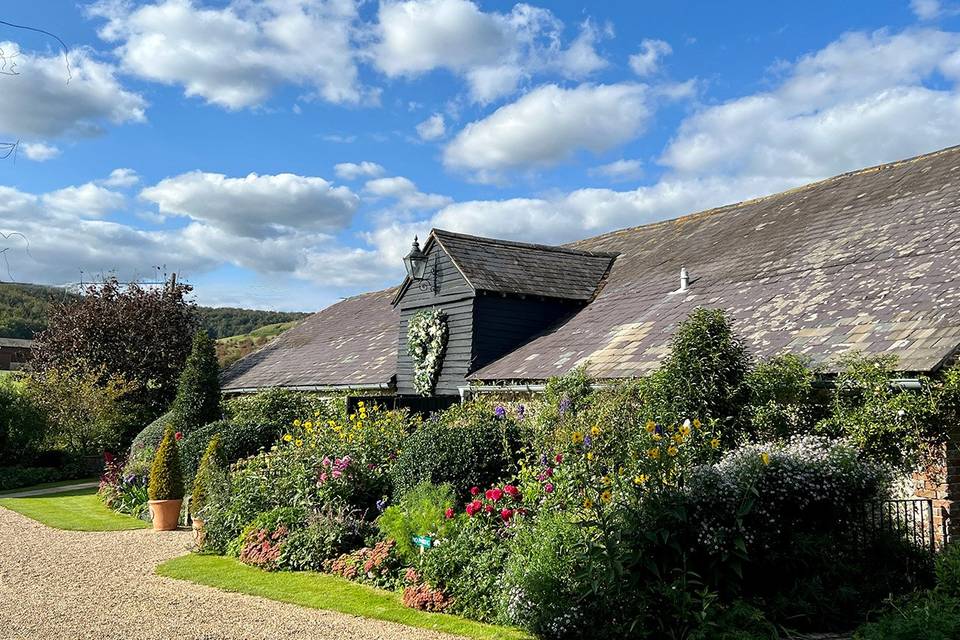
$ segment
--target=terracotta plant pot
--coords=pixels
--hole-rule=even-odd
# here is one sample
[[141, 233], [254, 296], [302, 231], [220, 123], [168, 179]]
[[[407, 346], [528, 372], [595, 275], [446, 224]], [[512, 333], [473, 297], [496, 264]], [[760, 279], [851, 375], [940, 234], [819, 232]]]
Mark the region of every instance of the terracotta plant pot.
[[153, 529], [156, 531], [169, 531], [176, 530], [178, 526], [182, 503], [182, 499], [176, 499], [174, 500], [150, 500], [148, 504], [152, 517]]
[[202, 547], [205, 540], [204, 520], [193, 517], [192, 522], [193, 536], [194, 542], [197, 548]]

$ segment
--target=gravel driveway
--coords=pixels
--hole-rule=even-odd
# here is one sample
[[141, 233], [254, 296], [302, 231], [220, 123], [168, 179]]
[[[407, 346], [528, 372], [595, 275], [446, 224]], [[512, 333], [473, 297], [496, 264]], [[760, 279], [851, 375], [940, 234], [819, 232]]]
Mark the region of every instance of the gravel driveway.
[[333, 612], [313, 610], [156, 576], [152, 572], [159, 562], [187, 553], [191, 538], [190, 532], [155, 533], [150, 530], [111, 532], [69, 532], [49, 528], [0, 506], [0, 639], [155, 639], [252, 640], [282, 638], [337, 640], [384, 639], [449, 639], [453, 636]]

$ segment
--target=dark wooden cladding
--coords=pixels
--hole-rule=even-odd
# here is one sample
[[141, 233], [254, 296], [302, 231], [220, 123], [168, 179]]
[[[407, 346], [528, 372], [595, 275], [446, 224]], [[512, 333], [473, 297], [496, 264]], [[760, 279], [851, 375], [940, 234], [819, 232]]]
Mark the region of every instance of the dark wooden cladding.
[[477, 369], [508, 353], [528, 341], [534, 336], [568, 318], [584, 306], [580, 302], [546, 299], [507, 297], [492, 294], [478, 296], [474, 302], [474, 353], [472, 371]]

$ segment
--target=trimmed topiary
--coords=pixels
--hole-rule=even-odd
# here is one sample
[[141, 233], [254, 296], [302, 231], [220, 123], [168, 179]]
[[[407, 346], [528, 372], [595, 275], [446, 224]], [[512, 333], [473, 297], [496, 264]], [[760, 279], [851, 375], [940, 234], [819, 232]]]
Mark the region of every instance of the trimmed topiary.
[[194, 481], [190, 504], [190, 513], [194, 518], [206, 505], [211, 492], [223, 473], [226, 465], [220, 443], [220, 435], [218, 434], [211, 439], [201, 460]]
[[197, 428], [221, 418], [221, 397], [219, 385], [219, 367], [214, 343], [205, 330], [196, 332], [193, 340], [192, 349], [180, 377], [177, 393], [171, 408], [171, 423], [183, 433], [190, 433]]
[[150, 500], [175, 500], [184, 498], [184, 486], [176, 433], [175, 428], [171, 425], [166, 428], [164, 436], [156, 453], [151, 467], [148, 488], [148, 495]]

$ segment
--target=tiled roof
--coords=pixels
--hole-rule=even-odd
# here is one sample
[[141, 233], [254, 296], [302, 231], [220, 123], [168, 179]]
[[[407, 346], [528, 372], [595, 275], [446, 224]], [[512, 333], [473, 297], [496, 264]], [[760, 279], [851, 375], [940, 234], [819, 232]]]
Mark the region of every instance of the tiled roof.
[[398, 341], [397, 336], [399, 316], [391, 303], [396, 287], [346, 299], [310, 316], [297, 326], [282, 334], [259, 350], [244, 357], [226, 369], [221, 376], [221, 386], [225, 392], [259, 388], [281, 387], [372, 386], [392, 384], [396, 374]]
[[[569, 320], [470, 376], [475, 380], [542, 380], [587, 362], [590, 374], [608, 379], [642, 375], [656, 368], [678, 323], [696, 306], [726, 309], [754, 354], [763, 357], [787, 351], [806, 355], [828, 367], [836, 355], [853, 350], [898, 356], [901, 372], [934, 371], [955, 353], [960, 343], [960, 146], [932, 154], [839, 176], [786, 192], [659, 223], [623, 230], [570, 244], [573, 249], [620, 253], [598, 298]], [[690, 285], [686, 292], [677, 292], [681, 265], [689, 269]]]
[[614, 255], [582, 248], [557, 247], [484, 238], [435, 229], [432, 235], [453, 261], [474, 290], [575, 300], [588, 300], [592, 298], [609, 267]]

